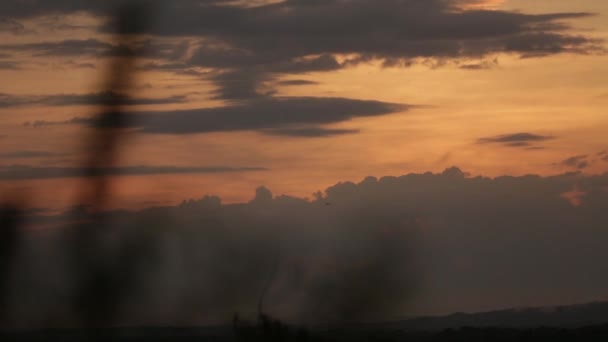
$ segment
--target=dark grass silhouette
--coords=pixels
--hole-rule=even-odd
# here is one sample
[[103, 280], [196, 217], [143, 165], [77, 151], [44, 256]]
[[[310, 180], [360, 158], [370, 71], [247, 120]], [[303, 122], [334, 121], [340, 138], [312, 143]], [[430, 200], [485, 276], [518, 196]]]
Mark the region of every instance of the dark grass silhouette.
[[[114, 319], [117, 315], [119, 305], [132, 290], [133, 281], [137, 276], [143, 262], [150, 259], [153, 253], [151, 246], [144, 236], [132, 233], [127, 235], [118, 232], [105, 222], [105, 216], [98, 214], [108, 207], [110, 197], [108, 176], [99, 171], [115, 165], [119, 150], [124, 143], [125, 130], [128, 124], [127, 114], [122, 110], [128, 98], [118, 95], [118, 90], [128, 88], [132, 81], [135, 60], [139, 57], [135, 49], [125, 51], [120, 58], [114, 60], [107, 73], [106, 88], [100, 109], [87, 144], [86, 159], [83, 169], [86, 181], [76, 202], [78, 207], [84, 209], [88, 218], [88, 223], [73, 226], [67, 230], [66, 236], [69, 259], [74, 275], [75, 289], [73, 304], [79, 325], [88, 329], [97, 329], [115, 324]], [[10, 327], [11, 319], [5, 311], [10, 293], [8, 285], [16, 270], [12, 268], [19, 244], [22, 229], [20, 218], [26, 207], [25, 201], [21, 201], [17, 204], [5, 204], [0, 214], [0, 317], [4, 327]], [[117, 44], [127, 47], [132, 34], [143, 32], [150, 17], [150, 5], [143, 2], [128, 3], [117, 10], [115, 18]], [[115, 236], [120, 233], [121, 237], [120, 246], [109, 253], [108, 245]], [[91, 338], [100, 333], [90, 334]]]
[[20, 239], [20, 232], [19, 228], [21, 223], [21, 205], [7, 203], [0, 208], [0, 324], [4, 324], [9, 318], [6, 309], [7, 308], [10, 294], [9, 287], [11, 276], [14, 271], [13, 267]]

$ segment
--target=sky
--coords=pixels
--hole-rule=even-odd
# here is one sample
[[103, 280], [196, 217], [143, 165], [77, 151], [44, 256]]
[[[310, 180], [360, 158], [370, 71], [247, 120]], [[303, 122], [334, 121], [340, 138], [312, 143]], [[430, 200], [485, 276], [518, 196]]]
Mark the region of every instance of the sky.
[[[123, 323], [199, 323], [225, 318], [237, 310], [252, 310], [276, 251], [279, 259], [266, 304], [275, 314], [297, 322], [402, 318], [408, 316], [608, 300], [605, 260], [608, 184], [608, 118], [603, 113], [608, 105], [607, 62], [608, 2], [593, 0], [305, 0], [245, 1], [217, 0], [143, 1], [146, 13], [134, 13], [117, 40], [112, 12], [123, 1], [3, 0], [0, 6], [0, 202], [18, 199], [34, 227], [52, 227], [99, 218], [84, 210], [79, 199], [92, 178], [84, 170], [96, 115], [112, 110], [103, 104], [118, 101], [129, 118], [116, 161], [93, 171], [110, 178], [109, 203], [102, 215], [115, 227], [134, 227], [145, 244], [154, 242], [161, 256], [155, 272], [133, 274], [136, 291], [122, 304]], [[20, 323], [67, 319], [54, 311], [73, 290], [65, 255], [68, 242], [52, 236], [62, 230], [42, 229], [28, 235], [17, 269], [28, 270], [14, 280], [13, 314]], [[118, 84], [107, 85], [114, 66], [134, 55], [139, 57]], [[200, 304], [209, 310], [194, 313]]]
[[[293, 1], [278, 2], [186, 1], [160, 5], [149, 2], [149, 31], [135, 40], [130, 49], [144, 49], [134, 72], [134, 85], [115, 91], [132, 98], [127, 109], [137, 117], [115, 167], [131, 169], [113, 179], [116, 207], [141, 208], [152, 202], [167, 204], [214, 193], [230, 203], [248, 201], [254, 188], [263, 184], [279, 194], [310, 198], [312, 193], [342, 181], [429, 171], [440, 172], [454, 164], [472, 175], [490, 176], [535, 174], [552, 175], [576, 170], [595, 175], [605, 171], [608, 163], [593, 156], [605, 150], [604, 133], [607, 123], [602, 113], [608, 101], [604, 40], [608, 29], [605, 18], [608, 5], [598, 1], [469, 1]], [[94, 115], [105, 87], [104, 76], [112, 59], [120, 58], [120, 47], [114, 46], [107, 12], [114, 2], [82, 4], [73, 1], [37, 2], [9, 1], [2, 5], [0, 71], [0, 188], [3, 193], [27, 193], [36, 200], [35, 207], [69, 208], [79, 183], [76, 169], [82, 165], [86, 118]], [[577, 156], [581, 162], [566, 162]]]

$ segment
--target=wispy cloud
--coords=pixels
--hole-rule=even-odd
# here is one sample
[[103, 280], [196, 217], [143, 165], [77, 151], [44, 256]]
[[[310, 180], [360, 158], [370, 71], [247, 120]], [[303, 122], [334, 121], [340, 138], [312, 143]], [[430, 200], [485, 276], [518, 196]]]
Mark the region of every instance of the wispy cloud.
[[220, 166], [198, 167], [162, 166], [135, 166], [115, 167], [99, 168], [91, 170], [85, 170], [81, 168], [71, 167], [41, 167], [21, 165], [8, 166], [0, 167], [0, 180], [24, 180], [43, 179], [66, 178], [75, 178], [95, 176], [137, 176], [171, 174], [202, 174], [225, 173], [252, 172], [265, 171], [268, 169], [257, 167], [230, 167]]
[[20, 150], [16, 151], [3, 153], [0, 153], [0, 158], [13, 159], [21, 159], [38, 158], [59, 157], [63, 157], [69, 155], [65, 153], [59, 153], [46, 151], [28, 150]]
[[114, 103], [119, 103], [126, 106], [149, 105], [172, 104], [187, 102], [187, 96], [172, 96], [157, 98], [147, 98], [135, 97], [113, 92], [98, 92], [100, 93], [78, 94], [68, 94], [46, 95], [41, 96], [35, 95], [26, 96], [22, 95], [0, 94], [0, 108], [3, 108], [44, 105], [49, 106], [66, 106], [89, 105], [93, 106], [102, 105], [106, 105]]
[[554, 139], [556, 138], [553, 136], [547, 136], [523, 132], [525, 133], [517, 133], [494, 136], [481, 138], [477, 140], [477, 144], [500, 144], [509, 147], [533, 147], [532, 144], [534, 143], [538, 143]]

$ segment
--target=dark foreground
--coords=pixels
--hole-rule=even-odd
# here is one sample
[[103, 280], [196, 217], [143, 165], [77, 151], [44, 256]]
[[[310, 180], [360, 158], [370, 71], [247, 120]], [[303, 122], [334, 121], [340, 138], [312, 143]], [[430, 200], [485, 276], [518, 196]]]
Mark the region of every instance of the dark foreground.
[[0, 333], [0, 341], [136, 341], [165, 341], [170, 342], [185, 341], [300, 341], [426, 341], [494, 341], [498, 342], [523, 341], [537, 342], [542, 341], [558, 342], [563, 341], [608, 341], [608, 324], [569, 329], [563, 328], [536, 328], [526, 329], [504, 328], [472, 328], [466, 327], [455, 329], [448, 329], [438, 332], [410, 332], [394, 330], [352, 329], [343, 329], [321, 330], [312, 332], [296, 329], [284, 328], [266, 331], [256, 328], [250, 331], [236, 332], [230, 329], [219, 328], [211, 329], [156, 328], [150, 329], [110, 329], [97, 331], [65, 330], [52, 330], [32, 332], [10, 333]]

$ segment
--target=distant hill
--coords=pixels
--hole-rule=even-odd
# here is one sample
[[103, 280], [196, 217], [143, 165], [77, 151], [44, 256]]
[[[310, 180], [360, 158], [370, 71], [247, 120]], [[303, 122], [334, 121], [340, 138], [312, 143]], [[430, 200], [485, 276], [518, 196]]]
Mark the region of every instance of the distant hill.
[[488, 327], [519, 328], [551, 327], [570, 328], [604, 324], [608, 323], [608, 302], [595, 302], [586, 304], [537, 308], [510, 309], [479, 313], [457, 313], [446, 316], [436, 317], [426, 317], [411, 319], [395, 322], [378, 324], [378, 327], [385, 329], [437, 331], [437, 330], [454, 329], [465, 327], [475, 327], [479, 328]]

